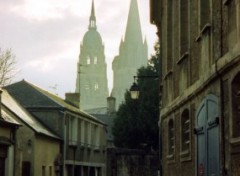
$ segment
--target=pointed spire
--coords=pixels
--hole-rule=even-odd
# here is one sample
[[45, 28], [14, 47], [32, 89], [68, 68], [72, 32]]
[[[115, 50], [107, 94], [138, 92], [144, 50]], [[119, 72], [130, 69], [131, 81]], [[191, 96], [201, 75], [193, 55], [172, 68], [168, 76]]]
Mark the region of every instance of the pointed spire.
[[128, 18], [126, 30], [125, 37], [125, 41], [130, 40], [130, 41], [143, 42], [142, 35], [140, 20], [138, 7], [137, 0], [131, 0], [129, 14], [128, 13]]
[[95, 11], [94, 4], [94, 0], [92, 0], [92, 4], [91, 13], [89, 20], [89, 29], [96, 29], [97, 28], [96, 25], [96, 20]]

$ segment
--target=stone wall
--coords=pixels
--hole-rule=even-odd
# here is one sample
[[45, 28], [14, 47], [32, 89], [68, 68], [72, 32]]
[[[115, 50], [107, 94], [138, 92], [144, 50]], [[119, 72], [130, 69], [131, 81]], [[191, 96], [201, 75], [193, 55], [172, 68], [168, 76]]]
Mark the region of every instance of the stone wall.
[[121, 148], [109, 148], [107, 151], [107, 176], [157, 176], [160, 164], [158, 154], [157, 152], [152, 152], [145, 150], [119, 149]]

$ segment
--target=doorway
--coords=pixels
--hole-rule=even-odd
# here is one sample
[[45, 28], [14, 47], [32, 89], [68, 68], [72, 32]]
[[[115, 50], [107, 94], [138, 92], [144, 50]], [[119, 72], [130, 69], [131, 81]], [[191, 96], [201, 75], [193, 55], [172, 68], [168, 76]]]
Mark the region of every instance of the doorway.
[[209, 176], [207, 175], [215, 176], [219, 176], [220, 174], [220, 139], [219, 122], [220, 118], [219, 114], [220, 114], [219, 110], [218, 97], [214, 95], [210, 94], [212, 95], [207, 95], [203, 101], [202, 101], [198, 107], [196, 117], [196, 126], [195, 130], [197, 145], [197, 160], [197, 176]]

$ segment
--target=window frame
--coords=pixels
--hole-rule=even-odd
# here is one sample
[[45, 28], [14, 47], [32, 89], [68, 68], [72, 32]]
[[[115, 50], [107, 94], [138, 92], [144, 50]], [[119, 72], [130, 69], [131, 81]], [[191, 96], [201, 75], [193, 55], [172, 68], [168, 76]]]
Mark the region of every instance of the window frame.
[[[175, 153], [176, 149], [175, 146], [176, 148], [175, 139], [175, 122], [173, 117], [171, 117], [168, 121], [167, 128], [168, 126], [168, 131], [167, 135], [168, 133], [167, 139], [168, 137], [167, 141], [168, 139], [167, 155], [167, 159], [172, 160], [176, 159], [175, 158]], [[171, 122], [172, 124], [170, 124]], [[169, 126], [171, 125], [171, 127]]]
[[[240, 104], [236, 106], [234, 102], [235, 102], [235, 99], [236, 98], [237, 100], [238, 97], [240, 100], [240, 86], [239, 82], [240, 78], [240, 71], [236, 73], [233, 78], [231, 82], [231, 89], [230, 93], [231, 99], [231, 138], [234, 140], [231, 140], [236, 142], [239, 141], [240, 143], [240, 131], [239, 134], [235, 134], [234, 135], [235, 131], [239, 131], [236, 124], [238, 122], [240, 122], [240, 118], [238, 116], [233, 113], [237, 110], [238, 110], [240, 114], [240, 109], [239, 111], [238, 108], [239, 108]], [[236, 95], [235, 93], [234, 95], [235, 89], [234, 91], [235, 84], [234, 84], [235, 82], [238, 86], [239, 84], [239, 88], [237, 92], [237, 93], [237, 98], [236, 97], [233, 97]], [[238, 117], [239, 119], [237, 122], [236, 118]], [[235, 107], [238, 109], [235, 109], [233, 108]]]
[[[182, 112], [180, 118], [180, 149], [180, 153], [181, 161], [187, 161], [191, 159], [191, 141], [192, 143], [191, 136], [191, 130], [192, 132], [191, 123], [191, 118], [190, 109], [188, 108], [184, 108]], [[184, 139], [187, 136], [183, 135], [183, 131], [185, 131], [185, 135], [187, 130], [188, 136], [188, 140]], [[183, 147], [183, 143], [185, 143], [188, 142], [188, 146], [185, 150]], [[186, 124], [188, 124], [188, 127], [186, 127]]]

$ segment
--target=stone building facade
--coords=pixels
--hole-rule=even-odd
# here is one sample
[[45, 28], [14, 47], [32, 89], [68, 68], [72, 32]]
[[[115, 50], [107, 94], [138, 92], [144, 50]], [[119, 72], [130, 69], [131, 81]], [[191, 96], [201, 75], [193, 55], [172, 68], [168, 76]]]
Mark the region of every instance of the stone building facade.
[[180, 175], [184, 176], [223, 175], [228, 175], [237, 176], [240, 172], [240, 137], [239, 126], [240, 80], [240, 3], [238, 0], [227, 0], [223, 1], [215, 0], [183, 0], [179, 1], [169, 0], [150, 0], [151, 16], [151, 23], [155, 24], [158, 28], [158, 35], [160, 40], [162, 64], [162, 100], [161, 113], [159, 121], [159, 125], [162, 136], [162, 172], [163, 176]]

